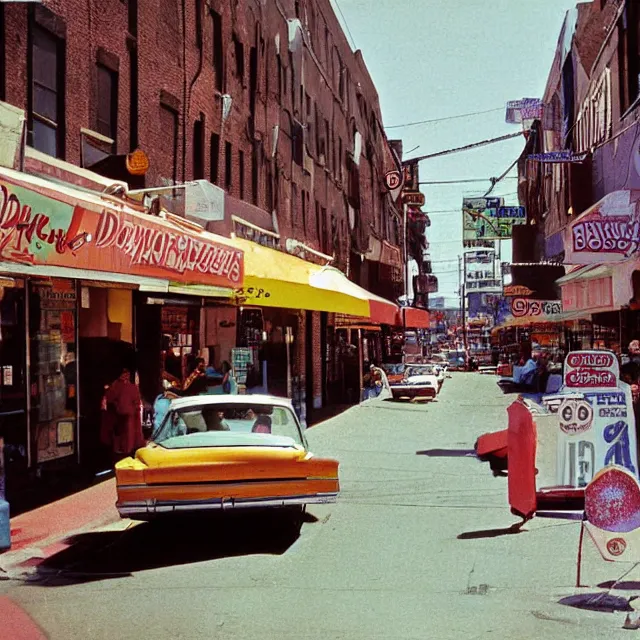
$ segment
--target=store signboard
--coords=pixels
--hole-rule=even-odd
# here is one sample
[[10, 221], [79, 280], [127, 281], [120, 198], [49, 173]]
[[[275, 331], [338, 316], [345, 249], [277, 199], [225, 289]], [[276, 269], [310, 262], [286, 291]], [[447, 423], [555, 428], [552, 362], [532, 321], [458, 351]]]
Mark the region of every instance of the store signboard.
[[565, 264], [581, 265], [608, 262], [621, 262], [637, 253], [640, 246], [640, 215], [638, 209], [637, 192], [625, 190], [608, 194], [569, 225], [565, 233]]
[[630, 386], [620, 380], [618, 360], [613, 352], [607, 351], [588, 350], [569, 353], [565, 361], [563, 384], [560, 394], [546, 397], [544, 402], [558, 416], [558, 485], [583, 487], [590, 482], [598, 471], [611, 464], [622, 466], [637, 477], [638, 473], [635, 422]]
[[514, 225], [526, 224], [526, 209], [521, 206], [505, 206], [502, 198], [464, 198], [462, 207], [463, 211], [463, 241], [481, 240], [493, 240], [510, 239], [512, 235], [512, 229]]
[[556, 316], [562, 312], [562, 305], [561, 301], [555, 300], [537, 300], [521, 297], [515, 297], [510, 299], [510, 309], [511, 315], [515, 318], [529, 318], [533, 321], [549, 320]]
[[160, 278], [192, 284], [202, 284], [232, 288], [241, 285], [243, 280], [243, 251], [217, 241], [215, 236], [197, 231], [185, 219], [184, 224], [144, 214], [131, 208], [111, 206], [106, 199], [101, 205], [87, 199], [81, 201], [71, 194], [30, 184], [0, 176], [0, 260], [25, 264], [75, 268]]
[[527, 156], [527, 160], [543, 163], [570, 163], [575, 162], [579, 163], [584, 161], [588, 157], [588, 153], [577, 154], [568, 150], [564, 150], [562, 151], [555, 151], [543, 153], [531, 154]]

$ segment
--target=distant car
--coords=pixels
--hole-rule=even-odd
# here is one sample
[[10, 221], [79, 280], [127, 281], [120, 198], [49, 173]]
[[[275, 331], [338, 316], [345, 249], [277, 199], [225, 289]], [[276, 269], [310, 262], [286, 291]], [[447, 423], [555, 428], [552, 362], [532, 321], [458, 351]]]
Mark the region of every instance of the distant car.
[[432, 369], [430, 373], [424, 369], [431, 365], [411, 365], [406, 368], [404, 379], [401, 382], [391, 385], [391, 391], [393, 395], [393, 399], [410, 398], [408, 399], [421, 398], [434, 398], [438, 395], [439, 385], [437, 376]]
[[162, 514], [193, 512], [240, 508], [287, 508], [290, 513], [300, 514], [306, 504], [335, 502], [339, 491], [338, 464], [336, 460], [315, 457], [309, 451], [304, 434], [290, 401], [272, 396], [250, 395], [212, 395], [173, 399], [165, 416], [147, 446], [137, 450], [134, 457], [125, 458], [116, 464], [117, 508], [121, 516], [142, 520]]

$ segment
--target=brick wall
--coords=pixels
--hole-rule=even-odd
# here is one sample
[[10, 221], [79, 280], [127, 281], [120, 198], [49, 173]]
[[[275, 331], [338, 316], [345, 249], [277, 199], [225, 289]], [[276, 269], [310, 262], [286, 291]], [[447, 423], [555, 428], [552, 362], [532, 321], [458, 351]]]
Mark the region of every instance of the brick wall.
[[[383, 174], [395, 164], [382, 128], [377, 94], [360, 52], [352, 53], [328, 0], [281, 0], [262, 4], [250, 2], [155, 0], [45, 0], [42, 6], [11, 4], [5, 6], [5, 94], [8, 102], [29, 110], [29, 20], [55, 32], [65, 44], [65, 71], [64, 160], [81, 163], [80, 128], [97, 129], [97, 64], [106, 60], [118, 78], [116, 153], [123, 154], [138, 146], [148, 153], [151, 163], [145, 184], [152, 186], [189, 180], [194, 176], [194, 124], [202, 146], [202, 176], [216, 180], [224, 188], [227, 162], [231, 170], [230, 196], [254, 203], [253, 184], [254, 155], [257, 172], [256, 205], [270, 213], [273, 199], [283, 243], [291, 236], [325, 253], [336, 254], [336, 266], [348, 268], [351, 232], [364, 252], [370, 232], [389, 240], [392, 216], [399, 214], [382, 190]], [[363, 138], [359, 169], [360, 202], [356, 204], [355, 229], [351, 229], [346, 201], [348, 193], [347, 154], [353, 154], [356, 130]], [[297, 120], [305, 126], [303, 167], [293, 161], [291, 138]], [[136, 132], [131, 127], [132, 60], [138, 76]], [[215, 13], [220, 17], [222, 73], [215, 68]], [[296, 19], [296, 6], [302, 28], [298, 32], [299, 46], [289, 48], [290, 21]], [[221, 94], [231, 95], [232, 104], [228, 119], [223, 123]], [[211, 166], [216, 154], [215, 135], [220, 140], [216, 167]], [[251, 115], [251, 85], [255, 85], [253, 119]], [[244, 190], [240, 191], [241, 160], [244, 168]], [[277, 148], [273, 147], [274, 129], [279, 126]], [[256, 73], [251, 74], [253, 48]]]

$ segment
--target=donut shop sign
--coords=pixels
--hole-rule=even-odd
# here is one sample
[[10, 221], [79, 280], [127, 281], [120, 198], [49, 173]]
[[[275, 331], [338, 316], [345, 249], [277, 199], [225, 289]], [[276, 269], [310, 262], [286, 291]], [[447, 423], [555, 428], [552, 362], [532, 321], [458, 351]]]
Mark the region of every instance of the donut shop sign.
[[607, 388], [616, 387], [618, 383], [619, 371], [618, 362], [612, 352], [584, 351], [570, 353], [566, 358], [565, 386], [575, 388]]

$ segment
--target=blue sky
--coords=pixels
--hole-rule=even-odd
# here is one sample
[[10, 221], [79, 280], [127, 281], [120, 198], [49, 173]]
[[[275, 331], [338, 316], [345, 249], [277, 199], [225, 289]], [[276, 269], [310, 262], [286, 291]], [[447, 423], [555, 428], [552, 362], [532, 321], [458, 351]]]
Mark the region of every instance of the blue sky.
[[[503, 107], [507, 101], [527, 97], [541, 97], [566, 11], [577, 4], [574, 0], [405, 0], [331, 0], [334, 6], [339, 5], [357, 48], [362, 50], [365, 61], [378, 90], [385, 127], [395, 125]], [[464, 195], [482, 195], [491, 184], [487, 183], [423, 186], [427, 212], [448, 211], [444, 213], [430, 213], [432, 225], [427, 234], [441, 294], [455, 302], [458, 288], [457, 257], [461, 251], [461, 202]], [[505, 111], [501, 110], [478, 116], [419, 126], [387, 129], [387, 137], [403, 139], [406, 159], [514, 132], [518, 126], [505, 123]], [[522, 151], [524, 138], [515, 139], [475, 150], [422, 162], [420, 166], [421, 182], [499, 176]], [[506, 204], [517, 204], [515, 179], [500, 182], [493, 194], [505, 196]], [[509, 261], [511, 254], [509, 243], [503, 243], [502, 258]], [[336, 8], [344, 29], [344, 20]]]

